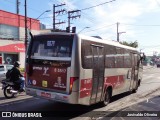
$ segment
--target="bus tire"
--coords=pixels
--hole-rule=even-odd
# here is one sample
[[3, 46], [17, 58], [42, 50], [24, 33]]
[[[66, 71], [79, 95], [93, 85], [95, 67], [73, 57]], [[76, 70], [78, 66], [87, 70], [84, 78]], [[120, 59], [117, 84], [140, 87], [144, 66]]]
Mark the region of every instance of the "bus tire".
[[132, 92], [135, 93], [137, 92], [138, 88], [140, 85], [140, 79], [136, 85], [135, 90], [134, 88]]
[[101, 101], [101, 105], [103, 106], [107, 106], [109, 104], [111, 97], [111, 90], [109, 89], [107, 89], [104, 95], [104, 99], [102, 103]]

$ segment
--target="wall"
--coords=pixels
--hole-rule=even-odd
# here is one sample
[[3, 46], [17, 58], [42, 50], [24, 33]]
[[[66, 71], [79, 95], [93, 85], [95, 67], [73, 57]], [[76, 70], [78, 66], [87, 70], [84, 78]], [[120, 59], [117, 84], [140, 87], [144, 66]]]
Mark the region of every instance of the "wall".
[[[12, 13], [6, 11], [0, 10], [0, 53], [2, 57], [4, 63], [7, 57], [5, 56], [14, 56], [15, 54], [18, 55], [18, 60], [20, 61], [21, 65], [20, 67], [24, 68], [25, 60], [25, 49], [24, 45], [25, 37], [25, 16], [20, 15]], [[30, 31], [31, 29], [32, 34], [39, 34], [40, 28], [40, 21], [32, 18], [27, 17], [27, 27]]]
[[20, 52], [19, 54], [20, 58], [19, 59], [21, 66], [19, 67], [24, 68], [25, 64], [25, 53]]
[[[12, 13], [6, 11], [0, 10], [0, 24], [4, 24], [12, 26], [21, 27], [23, 27], [24, 29], [25, 25], [25, 17], [21, 15], [19, 15]], [[38, 20], [31, 18], [27, 18], [27, 26], [29, 29], [36, 30], [40, 30], [40, 24], [39, 20]]]

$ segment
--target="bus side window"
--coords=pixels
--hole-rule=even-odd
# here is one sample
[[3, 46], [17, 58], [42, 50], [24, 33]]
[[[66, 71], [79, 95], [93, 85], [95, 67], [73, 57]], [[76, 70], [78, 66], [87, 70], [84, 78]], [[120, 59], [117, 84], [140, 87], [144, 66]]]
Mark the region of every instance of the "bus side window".
[[63, 46], [61, 46], [59, 50], [58, 55], [60, 57], [69, 57], [69, 51], [70, 51], [69, 47]]
[[44, 44], [39, 44], [38, 52], [37, 56], [46, 56], [44, 55], [48, 53], [47, 52], [44, 48]]
[[108, 68], [115, 68], [115, 63], [116, 63], [115, 59], [116, 49], [114, 46], [106, 45], [106, 51], [105, 49], [106, 53], [105, 62], [105, 67]]
[[116, 68], [123, 68], [124, 66], [124, 50], [125, 49], [121, 48], [116, 47], [116, 51], [117, 53], [115, 57], [117, 58], [115, 58], [116, 60]]
[[126, 68], [130, 68], [131, 66], [131, 59], [130, 52], [128, 50], [124, 50], [124, 67]]
[[93, 57], [92, 52], [91, 45], [89, 41], [82, 40], [81, 52], [82, 62], [82, 67], [85, 69], [91, 69], [93, 64]]

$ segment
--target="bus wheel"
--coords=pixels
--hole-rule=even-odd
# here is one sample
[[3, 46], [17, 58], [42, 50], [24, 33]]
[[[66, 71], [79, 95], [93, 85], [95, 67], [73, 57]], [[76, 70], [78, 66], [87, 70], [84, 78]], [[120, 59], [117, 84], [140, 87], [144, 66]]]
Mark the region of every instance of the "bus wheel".
[[138, 89], [138, 88], [140, 85], [140, 81], [138, 81], [138, 83], [136, 85], [135, 89], [132, 90], [132, 93], [136, 93]]
[[101, 104], [103, 105], [101, 106], [107, 106], [109, 104], [111, 97], [111, 91], [108, 89], [107, 89], [104, 96], [104, 100]]

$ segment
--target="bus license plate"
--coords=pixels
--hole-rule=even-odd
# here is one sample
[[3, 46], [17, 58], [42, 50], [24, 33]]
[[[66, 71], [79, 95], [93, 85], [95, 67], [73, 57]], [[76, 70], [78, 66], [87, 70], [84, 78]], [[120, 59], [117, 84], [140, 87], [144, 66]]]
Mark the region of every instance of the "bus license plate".
[[51, 98], [51, 94], [50, 93], [42, 92], [41, 91], [41, 95], [42, 97]]

